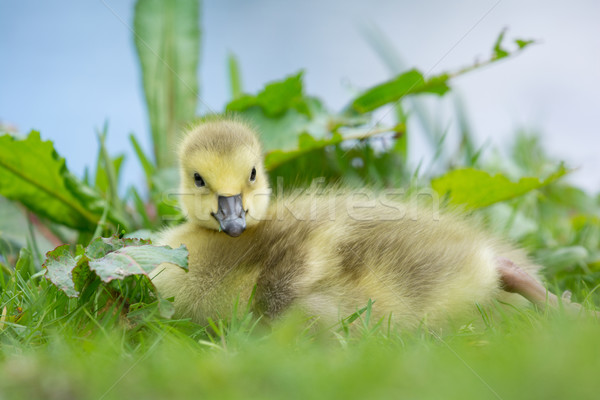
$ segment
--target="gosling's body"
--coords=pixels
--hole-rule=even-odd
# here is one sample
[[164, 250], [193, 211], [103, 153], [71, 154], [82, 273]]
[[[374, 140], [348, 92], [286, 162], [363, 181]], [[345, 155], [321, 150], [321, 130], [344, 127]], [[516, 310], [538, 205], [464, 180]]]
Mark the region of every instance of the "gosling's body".
[[[463, 219], [451, 214], [441, 214], [404, 203], [373, 199], [367, 206], [349, 193], [334, 190], [324, 195], [314, 194], [279, 200], [268, 206], [264, 196], [254, 203], [250, 192], [266, 189], [266, 182], [256, 188], [252, 186], [266, 178], [258, 161], [252, 160], [244, 169], [257, 168], [259, 178], [240, 189], [249, 226], [239, 237], [231, 237], [220, 231], [213, 218], [203, 219], [207, 206], [216, 219], [218, 203], [211, 200], [211, 205], [182, 202], [190, 216], [188, 222], [163, 232], [161, 242], [174, 247], [185, 244], [189, 251], [189, 273], [172, 264], [162, 264], [155, 272], [153, 281], [163, 297], [174, 297], [177, 316], [203, 323], [207, 318], [230, 317], [235, 302], [246, 305], [256, 287], [253, 306], [259, 312], [273, 319], [292, 308], [298, 309], [327, 323], [333, 323], [365, 306], [370, 298], [374, 301], [372, 314], [375, 318], [390, 317], [398, 325], [410, 327], [425, 323], [429, 326], [440, 326], [450, 319], [460, 318], [476, 311], [476, 304], [485, 305], [497, 298], [514, 303], [525, 299], [502, 290], [497, 260], [508, 258], [535, 276], [539, 267], [529, 262], [522, 251], [502, 243]], [[191, 135], [191, 140], [200, 140], [216, 131], [205, 126]], [[208, 199], [220, 192], [212, 182], [213, 190], [203, 178], [201, 188]], [[186, 169], [183, 159], [182, 176], [184, 180], [204, 167], [199, 165]], [[227, 122], [229, 130], [239, 128], [238, 123]], [[182, 183], [182, 189], [194, 191], [192, 186]], [[229, 188], [229, 196], [239, 191]], [[232, 144], [232, 151], [243, 149]], [[223, 123], [213, 123], [222, 128]]]

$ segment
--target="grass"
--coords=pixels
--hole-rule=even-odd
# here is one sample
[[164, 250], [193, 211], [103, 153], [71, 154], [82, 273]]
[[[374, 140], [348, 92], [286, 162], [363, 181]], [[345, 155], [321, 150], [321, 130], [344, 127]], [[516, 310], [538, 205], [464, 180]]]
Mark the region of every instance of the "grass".
[[46, 345], [38, 349], [4, 348], [2, 392], [6, 398], [79, 398], [83, 399], [140, 398], [208, 398], [231, 399], [262, 398], [390, 398], [395, 397], [464, 399], [565, 398], [595, 398], [598, 388], [597, 371], [600, 366], [598, 337], [600, 330], [596, 321], [586, 319], [568, 320], [563, 317], [529, 316], [507, 322], [510, 326], [463, 332], [437, 338], [427, 334], [396, 334], [389, 337], [371, 333], [342, 341], [306, 334], [298, 336], [296, 321], [285, 321], [264, 337], [234, 333], [220, 344], [193, 339], [170, 327], [147, 334], [133, 345], [120, 330], [111, 330], [75, 340], [66, 340], [59, 335], [51, 335]]
[[[596, 375], [600, 365], [600, 325], [597, 319], [586, 315], [568, 316], [559, 311], [543, 312], [531, 309], [496, 312], [485, 310], [464, 325], [444, 331], [430, 332], [423, 328], [414, 332], [398, 332], [384, 321], [368, 321], [368, 309], [353, 320], [327, 330], [315, 329], [311, 321], [300, 315], [290, 314], [269, 326], [248, 312], [242, 317], [212, 322], [208, 328], [183, 320], [169, 320], [160, 317], [157, 303], [132, 308], [127, 315], [123, 304], [115, 302], [101, 310], [95, 309], [97, 298], [78, 304], [35, 275], [26, 279], [17, 273], [4, 282], [3, 295], [13, 293], [21, 308], [12, 310], [21, 314], [4, 317], [0, 337], [0, 398], [24, 399], [216, 398], [221, 399], [391, 398], [472, 399], [596, 398], [600, 385]], [[12, 303], [4, 301], [6, 315]]]

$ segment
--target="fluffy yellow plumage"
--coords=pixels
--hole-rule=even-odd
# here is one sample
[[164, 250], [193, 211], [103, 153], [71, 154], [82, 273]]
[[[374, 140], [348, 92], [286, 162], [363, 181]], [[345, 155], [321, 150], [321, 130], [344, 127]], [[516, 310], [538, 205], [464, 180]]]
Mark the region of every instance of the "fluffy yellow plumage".
[[476, 310], [476, 304], [488, 304], [496, 298], [514, 303], [524, 300], [521, 296], [503, 291], [501, 287], [533, 297], [529, 300], [539, 300], [546, 293], [533, 295], [531, 288], [540, 289], [536, 276], [539, 267], [529, 262], [524, 252], [501, 242], [462, 218], [391, 200], [380, 194], [365, 203], [364, 192], [359, 196], [341, 189], [284, 198], [271, 203], [268, 181], [262, 162], [262, 151], [256, 135], [248, 126], [234, 120], [216, 120], [202, 124], [188, 132], [180, 148], [182, 205], [187, 215], [187, 222], [163, 232], [161, 242], [174, 247], [185, 244], [189, 250], [189, 273], [172, 264], [163, 264], [155, 270], [153, 281], [163, 297], [174, 297], [177, 315], [202, 323], [209, 317], [230, 317], [235, 300], [245, 305], [256, 287], [254, 308], [272, 319], [293, 307], [330, 324], [365, 306], [370, 298], [374, 301], [372, 313], [376, 317], [390, 317], [400, 326], [413, 327], [425, 321], [430, 326], [441, 326], [449, 319], [462, 317]]

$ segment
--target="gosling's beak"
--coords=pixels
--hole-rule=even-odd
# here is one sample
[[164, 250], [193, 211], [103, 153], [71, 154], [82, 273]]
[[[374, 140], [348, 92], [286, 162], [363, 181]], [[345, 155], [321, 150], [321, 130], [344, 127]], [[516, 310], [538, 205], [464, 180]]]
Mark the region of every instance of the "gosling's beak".
[[245, 212], [243, 208], [241, 194], [233, 196], [218, 196], [218, 212], [213, 215], [219, 223], [222, 230], [229, 235], [233, 237], [239, 237], [246, 228]]

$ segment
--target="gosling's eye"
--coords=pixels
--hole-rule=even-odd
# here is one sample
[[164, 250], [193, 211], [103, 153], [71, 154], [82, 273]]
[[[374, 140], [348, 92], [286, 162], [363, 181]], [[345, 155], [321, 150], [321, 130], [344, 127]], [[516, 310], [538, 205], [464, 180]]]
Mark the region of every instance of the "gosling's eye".
[[198, 172], [194, 174], [195, 185], [198, 187], [204, 187], [205, 185], [205, 183], [203, 179]]
[[251, 182], [254, 182], [256, 179], [256, 170], [254, 166], [251, 172], [250, 179]]

